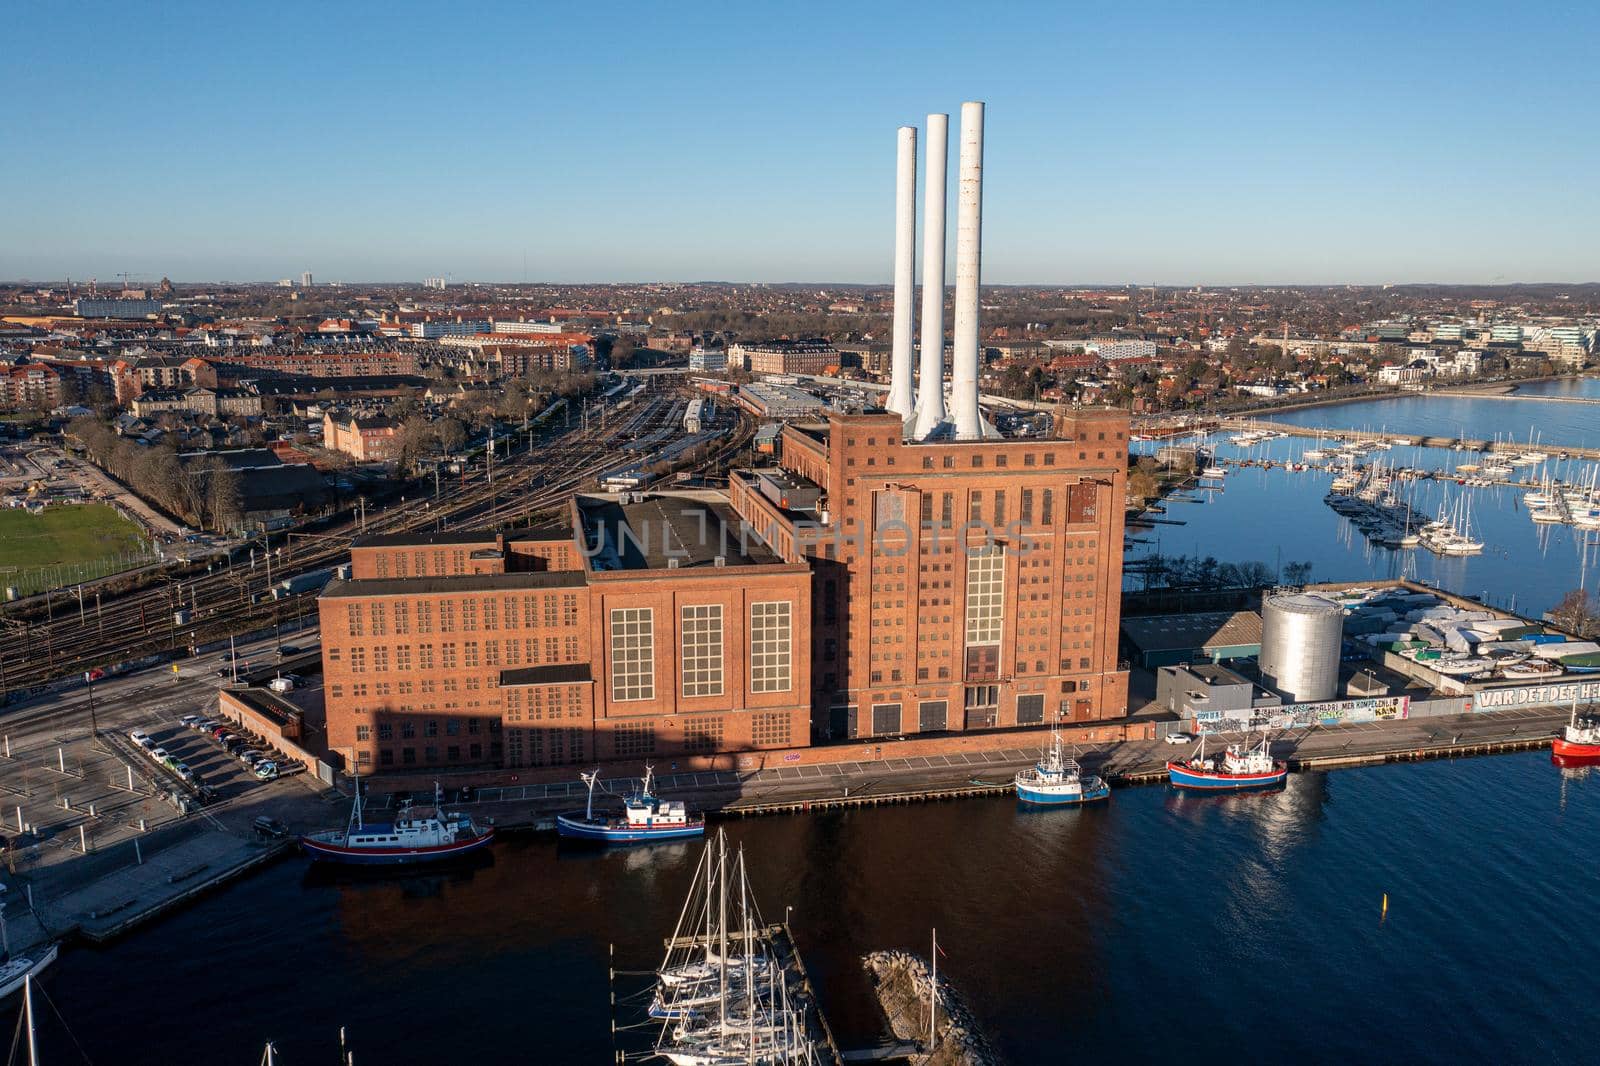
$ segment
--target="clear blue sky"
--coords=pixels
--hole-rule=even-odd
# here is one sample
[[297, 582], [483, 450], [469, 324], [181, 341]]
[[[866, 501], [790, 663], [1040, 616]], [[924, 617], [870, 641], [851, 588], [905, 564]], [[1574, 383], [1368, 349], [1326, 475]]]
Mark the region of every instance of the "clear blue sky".
[[895, 128], [975, 98], [988, 102], [984, 281], [1185, 283], [1600, 280], [1600, 75], [1597, 4], [1434, 3], [853, 4], [795, 3], [211, 3], [17, 4], [7, 11], [0, 177], [0, 277], [275, 279], [310, 270], [324, 280], [722, 280], [887, 282], [890, 271]]

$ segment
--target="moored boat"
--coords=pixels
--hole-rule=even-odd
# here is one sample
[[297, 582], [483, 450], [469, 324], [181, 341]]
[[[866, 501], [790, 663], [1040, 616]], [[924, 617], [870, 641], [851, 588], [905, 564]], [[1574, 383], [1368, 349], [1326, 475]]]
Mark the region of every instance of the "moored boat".
[[470, 816], [445, 812], [440, 787], [435, 785], [435, 804], [431, 811], [415, 812], [409, 800], [404, 803], [393, 822], [368, 822], [365, 817], [359, 780], [350, 818], [346, 828], [305, 835], [300, 838], [301, 846], [312, 860], [357, 865], [412, 865], [459, 857], [487, 847], [494, 839], [494, 827], [479, 827]]
[[1186, 759], [1168, 761], [1166, 765], [1171, 785], [1181, 788], [1215, 790], [1233, 790], [1272, 787], [1283, 784], [1288, 773], [1287, 763], [1271, 758], [1268, 738], [1264, 735], [1257, 745], [1230, 744], [1221, 755], [1209, 756], [1205, 754], [1205, 738], [1203, 734], [1196, 754]]
[[1051, 745], [1033, 768], [1020, 771], [1014, 776], [1018, 799], [1023, 802], [1042, 805], [1075, 805], [1107, 799], [1110, 793], [1109, 785], [1096, 775], [1084, 776], [1076, 760], [1064, 755], [1062, 742], [1059, 734], [1052, 730]]
[[557, 833], [563, 837], [614, 843], [633, 843], [698, 837], [704, 835], [705, 823], [702, 817], [690, 817], [683, 802], [665, 800], [653, 795], [653, 767], [647, 767], [640, 789], [623, 797], [622, 816], [596, 816], [594, 810], [594, 791], [598, 782], [598, 771], [580, 775], [589, 789], [586, 810], [558, 815], [556, 819]]
[[1600, 717], [1593, 714], [1579, 715], [1575, 699], [1569, 722], [1555, 737], [1552, 743], [1552, 754], [1563, 758], [1574, 759], [1600, 759]]
[[59, 944], [51, 943], [40, 951], [29, 956], [10, 959], [0, 964], [0, 1000], [22, 990], [26, 982], [54, 962], [58, 954]]

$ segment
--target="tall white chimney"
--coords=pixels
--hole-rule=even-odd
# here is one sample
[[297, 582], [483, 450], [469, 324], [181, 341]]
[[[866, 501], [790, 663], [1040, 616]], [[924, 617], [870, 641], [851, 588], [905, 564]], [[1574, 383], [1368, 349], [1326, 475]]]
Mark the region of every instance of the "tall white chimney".
[[915, 403], [913, 379], [914, 283], [917, 132], [915, 127], [905, 126], [898, 129], [894, 267], [893, 337], [890, 390], [886, 408], [906, 419], [911, 417]]
[[979, 300], [981, 265], [981, 227], [984, 103], [964, 102], [961, 110], [955, 293], [953, 335], [952, 402], [956, 436], [960, 440], [976, 440], [982, 437], [982, 421], [978, 400], [979, 352]]
[[922, 279], [920, 379], [917, 398], [914, 439], [923, 440], [933, 434], [945, 419], [943, 380], [945, 264], [948, 114], [930, 114], [927, 118], [927, 130]]

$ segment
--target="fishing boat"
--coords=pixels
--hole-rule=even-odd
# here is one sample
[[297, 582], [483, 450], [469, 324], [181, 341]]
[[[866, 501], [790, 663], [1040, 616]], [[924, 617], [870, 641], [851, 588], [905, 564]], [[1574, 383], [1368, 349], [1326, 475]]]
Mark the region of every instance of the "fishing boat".
[[1552, 754], [1565, 758], [1600, 759], [1600, 717], [1593, 714], [1579, 715], [1575, 697], [1569, 723], [1557, 734], [1552, 743]]
[[1109, 785], [1097, 776], [1083, 776], [1076, 760], [1064, 755], [1062, 742], [1058, 733], [1052, 729], [1051, 744], [1034, 768], [1021, 770], [1014, 778], [1019, 801], [1041, 805], [1075, 805], [1107, 799], [1110, 793]]
[[703, 836], [705, 828], [704, 818], [690, 817], [683, 802], [665, 800], [653, 795], [653, 767], [647, 766], [640, 789], [623, 797], [622, 816], [596, 816], [594, 809], [594, 794], [599, 778], [599, 770], [579, 775], [588, 787], [587, 804], [584, 813], [573, 812], [556, 816], [556, 826], [559, 836], [613, 843], [632, 843], [689, 838]]
[[483, 849], [491, 843], [495, 834], [494, 826], [480, 827], [468, 815], [445, 812], [441, 790], [436, 782], [434, 807], [430, 810], [415, 811], [409, 799], [402, 805], [393, 822], [367, 822], [359, 780], [349, 822], [345, 828], [306, 835], [299, 838], [302, 846], [312, 860], [357, 865], [412, 865], [454, 858]]
[[1273, 787], [1284, 783], [1288, 773], [1287, 763], [1271, 758], [1268, 738], [1264, 735], [1256, 745], [1230, 744], [1221, 755], [1207, 756], [1205, 752], [1205, 737], [1202, 733], [1197, 753], [1186, 759], [1168, 761], [1166, 765], [1170, 782], [1175, 787], [1204, 790], [1234, 790]]

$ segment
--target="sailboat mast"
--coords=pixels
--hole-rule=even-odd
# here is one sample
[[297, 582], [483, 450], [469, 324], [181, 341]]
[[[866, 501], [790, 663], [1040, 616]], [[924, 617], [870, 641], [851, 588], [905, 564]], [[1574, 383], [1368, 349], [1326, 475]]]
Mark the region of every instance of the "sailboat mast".
[[719, 945], [718, 960], [720, 1010], [722, 1018], [726, 1016], [727, 996], [727, 901], [726, 848], [725, 831], [719, 830], [718, 841], [718, 884], [719, 893], [718, 926]]
[[39, 1066], [36, 1043], [34, 1015], [31, 988], [31, 974], [26, 974], [24, 980], [25, 1011], [28, 1043], [28, 1058], [29, 1066]]
[[752, 931], [750, 915], [747, 872], [745, 866], [744, 852], [741, 845], [739, 853], [738, 864], [741, 886], [741, 907], [744, 938], [744, 971], [747, 1005], [747, 1019], [748, 1053], [753, 1064], [755, 1054], [755, 1036], [754, 1032], [755, 1012], [753, 959], [752, 952]]

